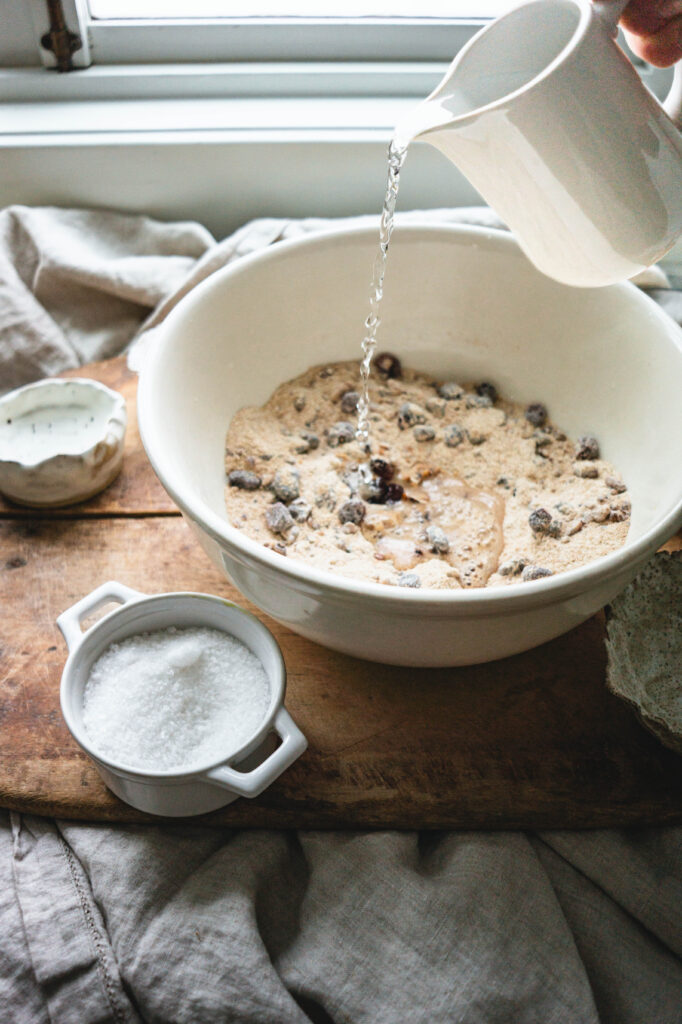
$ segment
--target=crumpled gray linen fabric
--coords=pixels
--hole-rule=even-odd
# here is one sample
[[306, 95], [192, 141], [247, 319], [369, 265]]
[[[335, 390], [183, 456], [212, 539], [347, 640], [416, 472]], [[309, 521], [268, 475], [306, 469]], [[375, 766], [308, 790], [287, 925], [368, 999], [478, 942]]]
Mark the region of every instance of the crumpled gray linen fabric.
[[[183, 824], [116, 826], [57, 821], [0, 810], [0, 1024], [79, 1024], [144, 1022], [194, 1024], [590, 1024], [682, 1024], [682, 828], [532, 833], [297, 832], [217, 829]], [[119, 351], [147, 324], [132, 358], [154, 340], [154, 327], [183, 292], [220, 265], [267, 244], [327, 225], [327, 221], [255, 221], [218, 245], [199, 224], [166, 224], [121, 214], [14, 207], [0, 215], [0, 389]], [[489, 210], [430, 212], [429, 217], [498, 224]]]
[[0, 915], [3, 968], [0, 974], [0, 1001], [10, 1022], [151, 1022], [275, 1024], [404, 1024], [670, 1024], [682, 1020], [681, 830], [520, 833], [280, 832], [181, 826], [114, 826], [75, 824], [0, 812]]

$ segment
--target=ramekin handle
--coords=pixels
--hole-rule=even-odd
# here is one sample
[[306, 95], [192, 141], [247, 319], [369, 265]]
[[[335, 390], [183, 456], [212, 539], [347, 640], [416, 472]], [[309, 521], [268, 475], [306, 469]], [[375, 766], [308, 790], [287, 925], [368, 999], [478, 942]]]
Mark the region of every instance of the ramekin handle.
[[57, 618], [57, 624], [64, 637], [70, 652], [79, 644], [86, 633], [81, 628], [81, 623], [86, 616], [92, 613], [105, 604], [112, 601], [116, 601], [123, 605], [146, 596], [148, 596], [116, 581], [110, 581], [103, 584], [74, 604]]
[[284, 707], [278, 710], [272, 726], [283, 742], [258, 767], [249, 772], [240, 772], [227, 765], [221, 765], [206, 772], [203, 777], [207, 780], [234, 792], [241, 796], [252, 798], [258, 796], [304, 752], [307, 747], [307, 741]]

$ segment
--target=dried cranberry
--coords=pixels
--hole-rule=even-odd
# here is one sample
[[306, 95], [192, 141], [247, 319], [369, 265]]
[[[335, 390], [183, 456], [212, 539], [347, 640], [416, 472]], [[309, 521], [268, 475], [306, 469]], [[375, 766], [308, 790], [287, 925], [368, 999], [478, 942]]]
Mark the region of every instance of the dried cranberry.
[[622, 493], [626, 491], [626, 486], [624, 482], [613, 476], [608, 475], [604, 478], [607, 486], [617, 493]]
[[386, 481], [390, 481], [393, 477], [395, 472], [395, 468], [394, 464], [380, 457], [375, 457], [370, 460], [370, 469], [374, 475]]
[[359, 399], [361, 399], [357, 391], [349, 390], [342, 395], [340, 402], [342, 411], [347, 414], [352, 414], [357, 411]]
[[402, 375], [402, 368], [400, 360], [392, 354], [387, 352], [382, 352], [375, 357], [374, 364], [379, 374], [388, 379], [399, 379]]
[[424, 424], [427, 419], [425, 411], [415, 403], [405, 402], [399, 407], [397, 421], [400, 429], [403, 430], [418, 424]]
[[461, 444], [464, 438], [464, 433], [460, 427], [456, 424], [451, 424], [446, 429], [443, 438], [445, 445], [449, 447], [456, 447]]
[[300, 433], [301, 443], [295, 448], [296, 454], [305, 454], [319, 447], [319, 438], [315, 433], [308, 431], [304, 431]]
[[293, 519], [298, 522], [305, 522], [310, 517], [312, 510], [310, 504], [304, 499], [300, 497], [296, 499], [289, 505], [288, 510]]
[[525, 411], [525, 419], [535, 427], [540, 427], [544, 426], [548, 418], [548, 412], [546, 407], [542, 403], [536, 402], [528, 405]]
[[481, 382], [475, 386], [476, 395], [489, 398], [493, 404], [497, 401], [498, 395], [497, 388], [491, 382]]
[[253, 491], [259, 489], [262, 483], [261, 477], [254, 473], [246, 470], [232, 470], [228, 476], [228, 486], [249, 491]]
[[461, 398], [464, 392], [462, 387], [457, 383], [453, 381], [449, 381], [442, 384], [437, 387], [437, 392], [440, 397], [448, 401], [456, 400]]
[[294, 520], [284, 504], [280, 502], [276, 502], [267, 509], [265, 515], [266, 524], [272, 533], [282, 535], [286, 534], [294, 525]]
[[426, 538], [430, 545], [432, 551], [439, 554], [444, 554], [448, 552], [450, 548], [449, 539], [443, 530], [439, 527], [435, 525], [429, 525], [426, 530]]
[[421, 587], [421, 578], [415, 573], [404, 572], [400, 574], [397, 582], [398, 586], [412, 588], [416, 589]]
[[467, 408], [471, 409], [490, 408], [494, 405], [493, 401], [489, 395], [484, 394], [482, 395], [467, 395], [465, 404]]
[[554, 575], [553, 571], [549, 569], [540, 566], [530, 565], [523, 569], [522, 574], [522, 581], [527, 582]]
[[503, 576], [513, 576], [520, 575], [525, 567], [526, 563], [524, 558], [511, 560], [501, 565], [498, 571]]
[[271, 488], [276, 498], [283, 503], [288, 504], [296, 499], [300, 496], [300, 476], [297, 470], [287, 467], [283, 467], [277, 471], [271, 484]]
[[358, 525], [364, 520], [366, 509], [364, 502], [358, 499], [350, 499], [340, 506], [338, 513], [339, 520], [342, 524], [351, 523]]
[[528, 522], [532, 531], [537, 534], [544, 534], [549, 532], [552, 522], [552, 516], [545, 508], [539, 508], [530, 513]]
[[327, 435], [327, 442], [330, 447], [336, 447], [353, 441], [355, 434], [355, 428], [353, 424], [347, 421], [338, 421], [329, 428]]
[[372, 478], [363, 482], [359, 490], [363, 499], [372, 504], [385, 504], [388, 487], [386, 482], [379, 478]]
[[577, 477], [587, 479], [595, 479], [599, 477], [599, 468], [590, 461], [578, 461], [573, 464], [573, 474]]
[[575, 458], [578, 460], [593, 460], [600, 458], [600, 452], [598, 440], [594, 436], [586, 435], [579, 438], [575, 448]]

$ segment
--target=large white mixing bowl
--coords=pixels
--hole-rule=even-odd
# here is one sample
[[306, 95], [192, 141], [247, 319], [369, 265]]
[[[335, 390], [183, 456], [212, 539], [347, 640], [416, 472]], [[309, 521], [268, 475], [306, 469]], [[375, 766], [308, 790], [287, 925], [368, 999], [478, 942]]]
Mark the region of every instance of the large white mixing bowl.
[[614, 597], [682, 522], [682, 331], [651, 301], [630, 284], [585, 290], [562, 286], [537, 272], [506, 233], [454, 226], [415, 226], [396, 230], [391, 247], [379, 346], [397, 353], [405, 363], [444, 379], [493, 380], [505, 396], [523, 402], [542, 400], [569, 435], [596, 434], [604, 456], [620, 469], [632, 495], [633, 514], [626, 546], [587, 565], [550, 578], [498, 588], [447, 592], [403, 589], [334, 576], [268, 550], [231, 526], [224, 511], [224, 437], [232, 415], [243, 405], [264, 403], [276, 386], [317, 363], [358, 357], [377, 238], [375, 229], [333, 231], [274, 246], [215, 273], [185, 297], [165, 321], [140, 378], [139, 413], [142, 438], [153, 467], [214, 563], [262, 610], [306, 637], [353, 655], [395, 664], [430, 666], [467, 664], [495, 659], [533, 647], [576, 626]]

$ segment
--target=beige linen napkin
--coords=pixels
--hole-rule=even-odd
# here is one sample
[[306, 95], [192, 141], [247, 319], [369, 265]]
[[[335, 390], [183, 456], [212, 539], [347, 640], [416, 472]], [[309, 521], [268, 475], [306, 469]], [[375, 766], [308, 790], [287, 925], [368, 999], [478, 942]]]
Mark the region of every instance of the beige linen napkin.
[[0, 212], [0, 393], [37, 378], [115, 355], [124, 349], [150, 311], [184, 279], [198, 260], [215, 241], [207, 230], [194, 223], [165, 224], [148, 218], [107, 212], [14, 206]]

